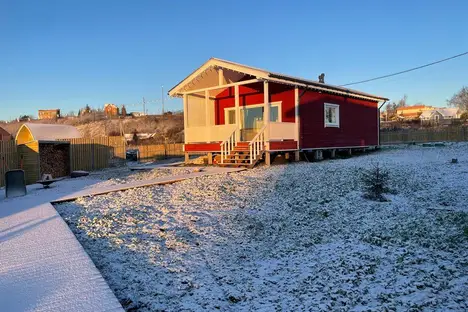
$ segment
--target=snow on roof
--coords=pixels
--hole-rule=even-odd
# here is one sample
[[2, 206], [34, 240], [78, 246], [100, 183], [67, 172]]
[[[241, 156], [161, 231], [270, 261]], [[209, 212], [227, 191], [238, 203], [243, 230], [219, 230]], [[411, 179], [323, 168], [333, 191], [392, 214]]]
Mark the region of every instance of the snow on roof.
[[419, 117], [423, 119], [426, 119], [431, 117], [436, 110], [426, 110], [428, 111], [423, 111]]
[[337, 92], [345, 93], [349, 96], [370, 98], [376, 101], [389, 100], [386, 98], [369, 94], [359, 91], [329, 84], [322, 83], [315, 81], [278, 73], [272, 72], [266, 70], [229, 61], [217, 58], [211, 58], [206, 62], [194, 71], [175, 86], [169, 90], [168, 94], [171, 96], [182, 96], [185, 86], [191, 83], [195, 79], [200, 76], [205, 72], [214, 68], [219, 67], [228, 69], [232, 71], [257, 77], [257, 79], [268, 80], [279, 83], [310, 88], [330, 92], [330, 93]]
[[458, 112], [458, 108], [441, 108], [436, 110], [443, 115], [445, 117], [456, 117], [456, 116]]
[[438, 109], [434, 109], [425, 111], [424, 110], [420, 116], [421, 119], [427, 119], [431, 118], [433, 114], [437, 112], [437, 113], [441, 114], [444, 118], [457, 118], [458, 108], [436, 108]]
[[67, 125], [47, 124], [25, 123], [18, 132], [24, 127], [27, 127], [35, 140], [40, 141], [54, 141], [62, 139], [67, 139], [80, 138], [82, 137], [80, 133], [77, 128]]

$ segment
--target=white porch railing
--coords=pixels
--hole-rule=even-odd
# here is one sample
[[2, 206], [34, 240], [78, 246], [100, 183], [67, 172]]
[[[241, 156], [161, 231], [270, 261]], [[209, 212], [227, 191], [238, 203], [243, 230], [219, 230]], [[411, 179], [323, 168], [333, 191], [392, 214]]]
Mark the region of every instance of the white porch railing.
[[270, 122], [269, 129], [269, 140], [289, 140], [294, 139], [292, 140], [297, 140], [296, 136], [296, 132], [295, 130], [296, 124], [293, 122]]
[[232, 132], [227, 139], [226, 139], [220, 144], [221, 152], [221, 164], [223, 164], [226, 158], [236, 146], [238, 141], [237, 135], [238, 131], [238, 130], [237, 126]]
[[230, 124], [226, 125], [206, 126], [189, 127], [185, 129], [185, 143], [197, 143], [216, 142], [220, 142], [225, 140], [236, 128], [236, 124]]
[[264, 151], [265, 147], [265, 131], [267, 126], [265, 124], [259, 131], [249, 144], [250, 160], [250, 164], [253, 164], [254, 160]]

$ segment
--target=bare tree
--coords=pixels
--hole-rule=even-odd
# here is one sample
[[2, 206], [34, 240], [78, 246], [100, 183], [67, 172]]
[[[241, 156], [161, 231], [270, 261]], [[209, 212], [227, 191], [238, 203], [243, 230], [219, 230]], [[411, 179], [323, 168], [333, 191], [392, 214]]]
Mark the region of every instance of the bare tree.
[[394, 101], [386, 105], [386, 112], [389, 120], [394, 119], [396, 116], [396, 112], [398, 108], [408, 106], [407, 99], [408, 98], [407, 95], [404, 95], [401, 99], [396, 102]]
[[448, 101], [448, 105], [452, 107], [456, 107], [465, 112], [467, 112], [468, 110], [468, 87], [464, 86], [465, 87], [462, 87], [460, 91], [453, 95], [451, 99], [449, 100]]

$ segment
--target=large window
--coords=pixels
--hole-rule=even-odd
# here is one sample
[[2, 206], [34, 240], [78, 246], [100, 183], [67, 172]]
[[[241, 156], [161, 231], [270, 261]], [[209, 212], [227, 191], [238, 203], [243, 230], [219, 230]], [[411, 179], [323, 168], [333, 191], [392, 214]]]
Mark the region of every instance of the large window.
[[[254, 105], [249, 105], [240, 107], [240, 111], [241, 115], [240, 118], [241, 128], [261, 128], [263, 125], [264, 104], [256, 104]], [[281, 122], [281, 102], [272, 102], [270, 108], [270, 122]], [[235, 107], [225, 108], [225, 124], [236, 124], [235, 111]]]
[[339, 105], [335, 104], [325, 103], [324, 106], [324, 113], [325, 127], [340, 127], [340, 126]]

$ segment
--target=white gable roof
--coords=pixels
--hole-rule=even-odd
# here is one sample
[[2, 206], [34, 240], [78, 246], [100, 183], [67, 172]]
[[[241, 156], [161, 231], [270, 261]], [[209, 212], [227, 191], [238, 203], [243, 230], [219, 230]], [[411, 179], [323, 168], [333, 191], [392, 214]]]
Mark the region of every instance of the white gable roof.
[[35, 140], [40, 141], [54, 141], [64, 139], [69, 139], [80, 138], [82, 137], [78, 129], [72, 126], [67, 125], [47, 124], [26, 123], [21, 126], [23, 127], [27, 127]]
[[455, 118], [457, 117], [458, 109], [459, 108], [442, 108], [437, 110], [444, 118], [450, 117]]
[[434, 113], [437, 110], [425, 110], [427, 111], [423, 111], [420, 116], [421, 119], [427, 119], [431, 118]]
[[211, 58], [206, 62], [171, 89], [169, 90], [168, 94], [173, 97], [181, 97], [184, 92], [188, 91], [192, 88], [198, 89], [193, 86], [201, 86], [201, 81], [209, 79], [218, 79], [216, 69], [219, 68], [230, 70], [234, 82], [237, 81], [245, 76], [249, 76], [261, 80], [267, 80], [283, 84], [318, 90], [325, 92], [345, 94], [349, 96], [360, 98], [369, 99], [376, 101], [386, 101], [389, 99], [382, 97], [373, 95], [343, 87], [322, 83], [315, 81], [273, 72], [237, 63], [216, 58]]
[[430, 119], [433, 115], [438, 113], [439, 114], [444, 118], [457, 118], [458, 113], [459, 109], [457, 108], [439, 108], [431, 110], [423, 111], [421, 115], [420, 116], [421, 119]]

